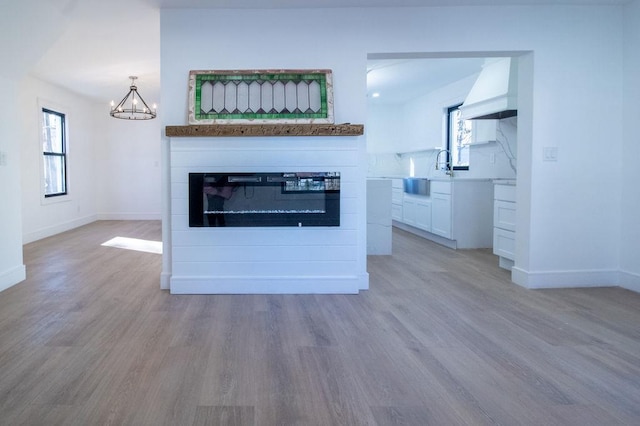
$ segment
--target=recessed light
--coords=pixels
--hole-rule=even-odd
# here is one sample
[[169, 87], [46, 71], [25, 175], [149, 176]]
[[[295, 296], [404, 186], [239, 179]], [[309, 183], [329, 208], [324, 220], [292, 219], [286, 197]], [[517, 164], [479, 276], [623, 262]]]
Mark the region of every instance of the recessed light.
[[376, 98], [380, 97], [380, 93], [376, 92], [372, 94], [373, 99], [374, 98]]

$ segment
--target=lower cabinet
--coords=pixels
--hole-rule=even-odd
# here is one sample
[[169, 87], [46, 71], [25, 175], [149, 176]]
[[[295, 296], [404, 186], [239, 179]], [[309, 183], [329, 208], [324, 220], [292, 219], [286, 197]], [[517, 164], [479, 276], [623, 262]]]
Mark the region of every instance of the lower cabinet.
[[447, 194], [433, 193], [431, 198], [432, 200], [432, 209], [431, 232], [437, 235], [450, 239], [452, 238], [451, 227], [452, 229], [452, 215], [451, 195]]
[[420, 196], [405, 194], [403, 201], [402, 209], [403, 217], [402, 222], [408, 225], [427, 231], [431, 232], [431, 202], [429, 198], [425, 196]]
[[403, 208], [402, 204], [392, 204], [392, 220], [401, 221], [403, 220]]
[[416, 202], [414, 198], [404, 195], [402, 212], [403, 218], [403, 222], [408, 225], [415, 226], [416, 224]]
[[511, 269], [514, 263], [515, 257], [516, 195], [516, 188], [514, 185], [496, 184], [494, 191], [494, 219], [493, 242], [493, 251], [499, 258], [499, 265], [506, 269]]
[[432, 224], [432, 205], [431, 201], [425, 200], [417, 200], [416, 203], [416, 222], [415, 227], [431, 232]]
[[[393, 219], [403, 224], [409, 225], [409, 231], [415, 228], [448, 240], [450, 244], [434, 237], [434, 240], [455, 248], [491, 248], [493, 237], [493, 186], [491, 181], [487, 179], [467, 180], [430, 180], [430, 192], [429, 196], [416, 195], [404, 193], [401, 206], [394, 204], [391, 209], [397, 209]], [[402, 220], [396, 219], [401, 214]]]
[[403, 179], [392, 179], [392, 220], [403, 222]]

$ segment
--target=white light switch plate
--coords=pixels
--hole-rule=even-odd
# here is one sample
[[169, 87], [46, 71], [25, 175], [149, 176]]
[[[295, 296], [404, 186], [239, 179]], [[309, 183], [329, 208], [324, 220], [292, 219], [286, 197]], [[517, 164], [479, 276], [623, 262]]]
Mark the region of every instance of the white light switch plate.
[[558, 148], [556, 147], [544, 147], [543, 150], [543, 161], [557, 161], [558, 159]]

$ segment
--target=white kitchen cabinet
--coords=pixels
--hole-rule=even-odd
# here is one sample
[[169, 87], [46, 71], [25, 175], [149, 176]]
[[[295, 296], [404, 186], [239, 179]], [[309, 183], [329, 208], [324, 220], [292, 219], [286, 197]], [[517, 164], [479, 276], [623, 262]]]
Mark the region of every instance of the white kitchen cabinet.
[[396, 221], [403, 221], [403, 179], [392, 179], [392, 219]]
[[430, 180], [430, 192], [428, 196], [403, 193], [402, 201], [402, 220], [396, 220], [396, 226], [453, 248], [488, 248], [492, 246], [493, 222], [493, 186], [491, 181], [487, 179], [456, 179], [451, 180]]
[[403, 207], [400, 203], [400, 205], [396, 204], [392, 204], [392, 220], [398, 221], [402, 221], [403, 219]]
[[431, 186], [432, 216], [431, 217], [431, 232], [448, 239], [452, 239], [452, 208], [451, 195], [452, 183], [448, 182], [432, 181]]
[[408, 225], [416, 226], [416, 202], [415, 198], [408, 196], [404, 196], [403, 201], [403, 208], [402, 212], [403, 218], [403, 222]]
[[471, 139], [471, 144], [473, 145], [494, 142], [497, 140], [497, 120], [490, 120], [474, 120], [473, 125]]
[[408, 194], [404, 193], [403, 200], [402, 210], [403, 216], [401, 222], [407, 225], [427, 231], [431, 232], [431, 200], [428, 196]]
[[496, 184], [494, 188], [494, 218], [493, 241], [493, 251], [499, 258], [499, 265], [506, 269], [510, 269], [514, 265], [515, 255], [515, 237], [516, 215], [516, 189], [515, 185], [503, 184]]
[[415, 226], [426, 231], [431, 232], [432, 203], [429, 199], [425, 198], [426, 199], [420, 199], [416, 201], [416, 217]]
[[448, 239], [452, 239], [451, 226], [452, 222], [451, 213], [451, 196], [446, 194], [440, 194], [432, 193], [432, 215], [431, 232]]
[[367, 195], [366, 199], [367, 207], [367, 255], [389, 255], [392, 251], [392, 222], [390, 201], [392, 184], [388, 179], [377, 179], [371, 178], [367, 180]]
[[493, 196], [492, 198], [493, 188], [491, 181], [479, 179], [459, 180], [454, 179], [446, 181], [431, 181], [432, 216], [431, 232], [435, 234], [454, 241], [455, 248], [488, 248], [492, 246]]

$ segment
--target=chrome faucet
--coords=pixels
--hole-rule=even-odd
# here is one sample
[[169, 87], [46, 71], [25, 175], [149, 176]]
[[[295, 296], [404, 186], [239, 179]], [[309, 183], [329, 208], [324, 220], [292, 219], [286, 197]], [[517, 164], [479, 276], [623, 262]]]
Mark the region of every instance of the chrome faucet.
[[[446, 175], [453, 177], [453, 169], [452, 165], [450, 161], [450, 151], [445, 149], [443, 149], [438, 152], [436, 157], [435, 168], [436, 170], [440, 170], [445, 169], [446, 171]], [[446, 160], [442, 169], [440, 166], [440, 154], [443, 154], [441, 153], [446, 153]]]

